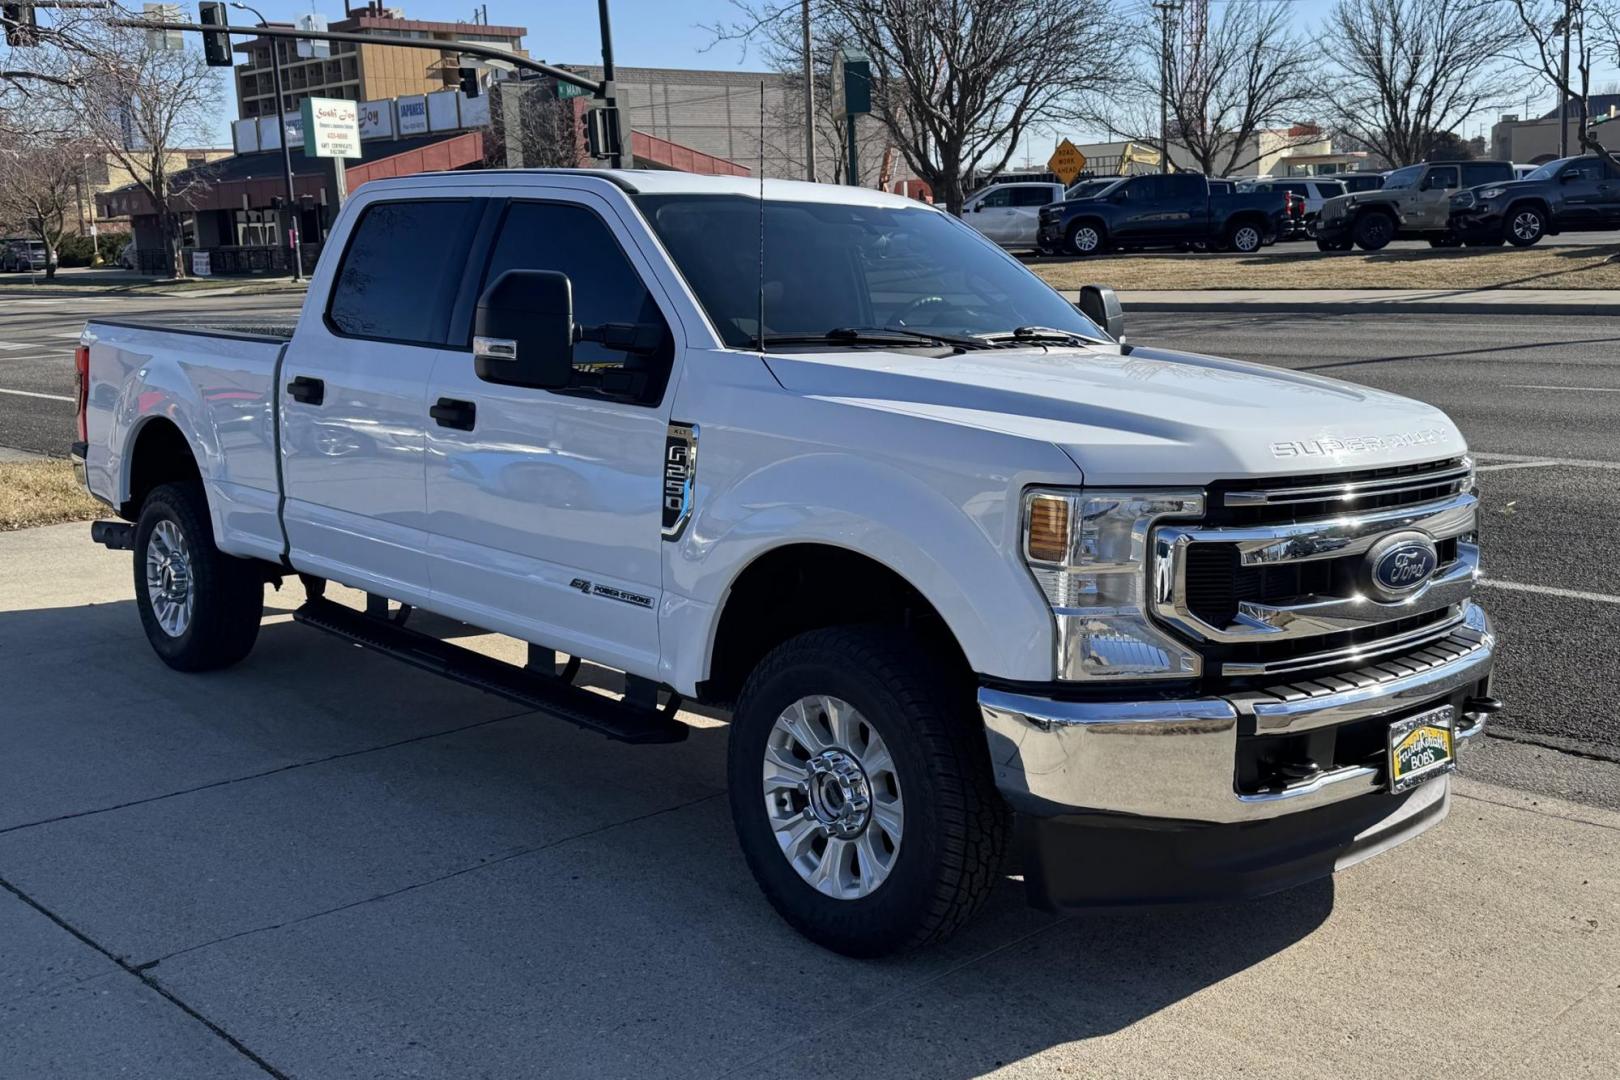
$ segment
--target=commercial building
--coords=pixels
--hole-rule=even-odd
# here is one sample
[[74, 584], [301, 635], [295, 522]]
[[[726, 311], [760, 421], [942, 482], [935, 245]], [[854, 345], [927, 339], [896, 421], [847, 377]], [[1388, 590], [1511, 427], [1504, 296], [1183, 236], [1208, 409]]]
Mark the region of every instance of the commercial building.
[[418, 48], [374, 44], [330, 43], [330, 57], [299, 57], [295, 40], [256, 37], [236, 44], [235, 50], [247, 58], [234, 68], [240, 119], [276, 114], [271, 49], [279, 50], [283, 81], [282, 112], [296, 112], [305, 96], [367, 101], [436, 92], [457, 86], [459, 68], [466, 62], [454, 47], [456, 43], [482, 44], [526, 55], [522, 47], [526, 27], [407, 19], [401, 9], [374, 3], [345, 13], [345, 18], [329, 23], [329, 30], [445, 42], [447, 47], [438, 53]]
[[[1331, 140], [1310, 124], [1291, 127], [1260, 131], [1248, 141], [1234, 157], [1223, 151], [1218, 157], [1218, 166], [1232, 157], [1237, 163], [1231, 175], [1246, 176], [1265, 175], [1279, 177], [1327, 175], [1364, 168], [1369, 156], [1364, 152], [1335, 150]], [[1125, 162], [1126, 147], [1148, 148], [1157, 146], [1139, 140], [1133, 143], [1124, 141], [1090, 143], [1078, 146], [1087, 159], [1087, 171], [1100, 176], [1159, 171], [1157, 165], [1146, 165], [1139, 161]], [[1169, 147], [1171, 167], [1178, 171], [1199, 171], [1201, 167], [1187, 147], [1172, 140]]]
[[[1542, 116], [1530, 119], [1521, 119], [1518, 114], [1506, 114], [1491, 128], [1491, 158], [1526, 164], [1540, 164], [1559, 157], [1560, 139], [1559, 109], [1555, 107]], [[1582, 153], [1579, 135], [1582, 113], [1581, 102], [1572, 99], [1568, 105], [1564, 144], [1571, 155]], [[1620, 111], [1620, 94], [1601, 94], [1588, 97], [1586, 106], [1591, 116], [1606, 116]]]

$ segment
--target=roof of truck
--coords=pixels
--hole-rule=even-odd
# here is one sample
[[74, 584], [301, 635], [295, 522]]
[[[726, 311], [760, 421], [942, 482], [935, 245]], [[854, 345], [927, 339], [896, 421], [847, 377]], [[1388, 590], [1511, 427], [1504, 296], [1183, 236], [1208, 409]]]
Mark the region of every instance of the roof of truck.
[[410, 176], [371, 181], [366, 185], [409, 186], [431, 176], [435, 184], [446, 181], [459, 185], [475, 186], [509, 178], [563, 176], [604, 181], [632, 194], [708, 194], [758, 197], [762, 190], [766, 199], [917, 208], [928, 205], [912, 198], [862, 187], [788, 180], [702, 175], [671, 170], [609, 169], [485, 169], [448, 172], [414, 174]]

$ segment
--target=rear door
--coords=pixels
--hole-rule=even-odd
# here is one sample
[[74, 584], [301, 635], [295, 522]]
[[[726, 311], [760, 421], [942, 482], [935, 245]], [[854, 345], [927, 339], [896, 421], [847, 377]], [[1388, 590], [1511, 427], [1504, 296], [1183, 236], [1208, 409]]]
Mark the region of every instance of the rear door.
[[631, 235], [609, 203], [592, 193], [560, 189], [502, 204], [486, 265], [477, 268], [475, 293], [509, 269], [560, 271], [570, 277], [577, 324], [658, 323], [666, 329], [657, 355], [634, 355], [585, 341], [576, 346], [574, 385], [557, 391], [490, 383], [479, 379], [464, 340], [437, 355], [427, 395], [428, 404], [452, 403], [455, 419], [430, 421], [426, 439], [427, 549], [435, 608], [476, 624], [644, 675], [657, 674], [664, 466], [670, 437], [668, 389], [677, 346], [667, 302]]
[[421, 602], [428, 589], [423, 465], [429, 375], [445, 352], [448, 320], [464, 278], [466, 260], [483, 206], [479, 200], [399, 197], [371, 201], [360, 210], [338, 267], [312, 282], [311, 296], [328, 295], [324, 311], [306, 311], [284, 358], [279, 388], [285, 526], [296, 568], [398, 598]]

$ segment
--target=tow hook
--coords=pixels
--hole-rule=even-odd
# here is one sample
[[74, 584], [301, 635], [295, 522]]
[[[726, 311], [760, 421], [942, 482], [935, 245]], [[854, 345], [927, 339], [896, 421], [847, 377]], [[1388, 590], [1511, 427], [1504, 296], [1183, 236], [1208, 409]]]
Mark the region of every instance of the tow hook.
[[1501, 700], [1489, 695], [1467, 698], [1463, 703], [1462, 715], [1468, 726], [1457, 731], [1457, 736], [1467, 738], [1479, 733], [1483, 728], [1488, 717], [1502, 710], [1503, 706]]
[[91, 526], [91, 537], [93, 541], [102, 545], [111, 550], [133, 550], [135, 527], [131, 523], [110, 521], [94, 521]]

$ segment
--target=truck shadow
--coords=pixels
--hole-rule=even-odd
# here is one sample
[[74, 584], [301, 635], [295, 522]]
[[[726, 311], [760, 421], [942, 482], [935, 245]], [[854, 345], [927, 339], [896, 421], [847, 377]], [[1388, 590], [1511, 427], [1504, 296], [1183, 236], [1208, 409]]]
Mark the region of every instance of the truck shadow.
[[[440, 1074], [525, 1073], [540, 1059], [557, 1075], [593, 1074], [603, 1060], [637, 1060], [636, 1076], [837, 1074], [847, 1045], [878, 1048], [861, 1059], [865, 1075], [971, 1078], [1050, 1048], [1120, 1032], [1288, 949], [1320, 926], [1333, 910], [1334, 886], [1325, 881], [1247, 904], [1054, 916], [1026, 908], [1014, 859], [979, 917], [949, 944], [886, 961], [856, 961], [819, 950], [781, 923], [758, 892], [733, 841], [723, 787], [726, 728], [711, 722], [674, 747], [628, 747], [531, 715], [273, 616], [244, 664], [206, 676], [181, 676], [160, 665], [143, 641], [133, 602], [0, 612], [0, 685], [7, 690], [8, 792], [0, 802], [0, 865], [18, 886], [231, 1031], [250, 1026], [253, 1051], [291, 1074], [320, 1074], [324, 1063], [427, 1047]], [[260, 971], [250, 987], [232, 973]]]

